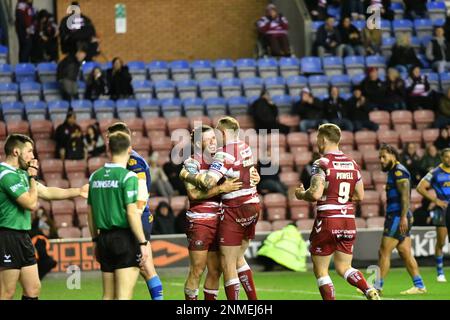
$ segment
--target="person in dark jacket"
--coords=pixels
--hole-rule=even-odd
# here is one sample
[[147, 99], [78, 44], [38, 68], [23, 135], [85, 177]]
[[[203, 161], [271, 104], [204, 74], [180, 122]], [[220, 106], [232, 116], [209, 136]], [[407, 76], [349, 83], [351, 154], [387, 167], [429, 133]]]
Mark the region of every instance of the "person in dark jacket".
[[112, 61], [112, 68], [107, 70], [107, 81], [110, 95], [112, 100], [123, 99], [128, 98], [133, 95], [133, 89], [131, 83], [132, 77], [127, 66], [124, 65], [122, 59], [116, 56]]
[[362, 38], [360, 33], [358, 29], [354, 26], [353, 26], [349, 17], [344, 17], [341, 21], [338, 28], [340, 35], [342, 43], [344, 46], [344, 54], [347, 56], [351, 56], [355, 55], [364, 56], [365, 54], [365, 50], [362, 44]]
[[327, 0], [305, 0], [305, 3], [313, 21], [322, 21], [326, 19], [327, 15], [327, 9], [328, 5]]
[[441, 162], [441, 159], [438, 151], [435, 145], [434, 144], [430, 144], [428, 145], [427, 145], [425, 153], [423, 157], [421, 158], [420, 163], [421, 175], [424, 176], [431, 170], [438, 166]]
[[446, 95], [443, 95], [439, 100], [438, 107], [434, 124], [434, 127], [438, 128], [442, 128], [447, 126], [450, 125], [450, 87], [447, 91]]
[[106, 80], [102, 73], [102, 70], [98, 67], [94, 67], [87, 81], [85, 95], [85, 99], [91, 100], [93, 101], [98, 99], [102, 96], [103, 96], [107, 95], [108, 91]]
[[444, 28], [440, 26], [436, 27], [434, 32], [435, 36], [428, 44], [426, 50], [426, 56], [428, 60], [432, 63], [433, 69], [439, 73], [445, 72], [450, 69], [450, 46], [449, 42], [445, 38]]
[[57, 61], [58, 57], [58, 44], [57, 33], [58, 27], [55, 22], [53, 16], [46, 10], [40, 10], [37, 15], [36, 32], [33, 41], [33, 48], [32, 61], [36, 63], [42, 62]]
[[354, 131], [359, 131], [363, 129], [367, 129], [373, 131], [378, 131], [379, 125], [375, 123], [370, 120], [369, 115], [370, 110], [366, 103], [366, 99], [363, 95], [360, 87], [356, 86], [353, 90], [353, 95], [347, 102], [347, 109], [349, 114], [349, 118], [353, 123], [354, 127]]
[[343, 57], [344, 44], [343, 46], [340, 34], [338, 30], [334, 25], [335, 21], [334, 17], [328, 16], [324, 24], [317, 30], [315, 47], [317, 51], [317, 55], [323, 58], [325, 54], [329, 54], [338, 56]]
[[293, 115], [297, 115], [301, 118], [300, 125], [300, 131], [307, 132], [312, 130], [316, 130], [320, 124], [326, 123], [323, 113], [323, 106], [320, 100], [313, 96], [308, 88], [303, 88], [300, 94], [301, 99], [293, 105], [292, 112]]
[[385, 110], [386, 106], [386, 94], [387, 88], [385, 83], [379, 77], [378, 73], [378, 69], [374, 67], [369, 67], [367, 70], [367, 77], [361, 82], [362, 94], [366, 97], [367, 101], [367, 105], [370, 110], [377, 109]]
[[400, 157], [400, 162], [407, 168], [411, 175], [411, 182], [412, 186], [416, 186], [421, 178], [420, 158], [417, 152], [417, 147], [415, 143], [409, 143], [405, 144], [403, 151]]
[[446, 126], [448, 127], [443, 128], [440, 130], [440, 134], [439, 136], [434, 143], [434, 144], [438, 150], [441, 150], [446, 148], [450, 148], [450, 126]]
[[427, 14], [427, 8], [426, 6], [427, 0], [403, 0], [405, 7], [405, 19], [409, 19], [412, 20], [422, 18], [426, 18]]
[[78, 51], [74, 54], [67, 55], [64, 59], [59, 62], [57, 69], [57, 79], [59, 83], [62, 96], [64, 100], [69, 100], [78, 99], [78, 85], [77, 81], [79, 78], [80, 70], [82, 63], [86, 57], [86, 53], [84, 47], [79, 47]]
[[268, 130], [268, 134], [273, 130], [279, 130], [279, 132], [285, 134], [289, 133], [289, 127], [279, 123], [278, 118], [278, 108], [273, 102], [268, 91], [264, 89], [261, 93], [259, 98], [253, 102], [249, 109], [249, 114], [253, 117], [255, 125], [255, 130]]
[[418, 58], [413, 48], [411, 47], [410, 42], [411, 40], [408, 34], [404, 33], [397, 37], [397, 42], [392, 49], [392, 54], [388, 66], [398, 68], [399, 72], [406, 73], [411, 66], [422, 66], [422, 64]]
[[98, 157], [106, 152], [106, 147], [100, 131], [99, 125], [100, 124], [96, 123], [89, 126], [85, 135], [84, 136], [84, 142], [87, 150], [88, 158], [94, 157]]
[[401, 78], [399, 73], [397, 69], [393, 68], [389, 68], [388, 71], [386, 84], [387, 88], [386, 95], [386, 101], [387, 105], [392, 110], [406, 109], [406, 94], [405, 81]]
[[19, 63], [26, 63], [30, 62], [31, 55], [33, 47], [33, 38], [35, 34], [36, 30], [36, 24], [35, 17], [36, 13], [33, 7], [33, 0], [18, 0], [15, 11], [15, 24], [16, 32], [18, 37], [19, 49]]
[[347, 111], [347, 107], [344, 100], [339, 95], [339, 90], [336, 86], [331, 86], [329, 92], [329, 97], [323, 101], [324, 109], [324, 116], [327, 121], [337, 125], [343, 130], [349, 131], [353, 131], [354, 127], [352, 123], [348, 118], [349, 115]]
[[420, 109], [434, 109], [434, 96], [429, 83], [426, 75], [421, 75], [421, 70], [419, 66], [413, 66], [410, 71], [410, 75], [406, 82], [407, 102], [407, 106], [409, 110], [414, 111]]
[[155, 211], [154, 219], [153, 224], [153, 229], [152, 233], [156, 235], [161, 234], [172, 234], [176, 233], [175, 228], [175, 217], [171, 207], [167, 202], [163, 201], [158, 204], [158, 205]]
[[269, 168], [277, 164], [272, 160], [271, 153], [271, 148], [268, 148], [267, 153], [261, 155], [258, 159], [258, 172], [261, 178], [261, 179], [257, 186], [258, 191], [262, 194], [271, 193], [281, 193], [287, 196], [287, 190], [288, 190], [287, 186], [282, 183], [279, 176], [279, 170], [275, 173], [267, 174], [260, 171], [265, 168]]
[[56, 142], [56, 158], [73, 160], [80, 160], [85, 158], [85, 149], [82, 131], [81, 127], [76, 123], [76, 115], [71, 108], [69, 109], [65, 121], [56, 128], [54, 137]]

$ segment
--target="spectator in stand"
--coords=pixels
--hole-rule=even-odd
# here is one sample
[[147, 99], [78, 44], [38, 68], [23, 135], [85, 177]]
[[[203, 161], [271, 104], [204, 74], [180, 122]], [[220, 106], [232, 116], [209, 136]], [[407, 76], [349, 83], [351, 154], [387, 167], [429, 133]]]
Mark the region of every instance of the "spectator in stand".
[[78, 85], [77, 81], [79, 78], [80, 70], [82, 63], [86, 57], [86, 52], [84, 47], [79, 47], [75, 54], [68, 54], [64, 59], [59, 62], [57, 69], [57, 79], [59, 83], [62, 96], [64, 100], [71, 100], [78, 99]]
[[351, 17], [353, 21], [354, 20], [364, 20], [365, 18], [364, 4], [364, 0], [341, 0], [341, 17]]
[[384, 110], [386, 109], [386, 94], [387, 88], [385, 83], [379, 77], [378, 73], [378, 69], [374, 67], [368, 67], [367, 70], [367, 75], [365, 79], [361, 82], [362, 94], [366, 97], [367, 101], [367, 106], [371, 111], [375, 109], [379, 109]]
[[287, 186], [282, 183], [279, 176], [279, 170], [276, 171], [276, 173], [269, 174], [264, 170], [272, 170], [271, 166], [275, 167], [276, 163], [273, 160], [271, 153], [271, 148], [268, 148], [266, 154], [260, 155], [258, 162], [258, 172], [261, 178], [260, 182], [257, 186], [258, 191], [262, 194], [271, 193], [281, 193], [287, 196], [287, 190], [288, 190]]
[[56, 142], [56, 158], [72, 160], [80, 160], [85, 158], [84, 141], [81, 127], [76, 123], [76, 115], [71, 108], [69, 109], [65, 121], [60, 125], [56, 129], [54, 137]]
[[433, 69], [439, 73], [445, 72], [450, 69], [450, 47], [448, 42], [445, 37], [444, 28], [441, 26], [437, 26], [434, 31], [434, 36], [432, 40], [428, 44], [426, 50], [426, 56], [428, 60], [432, 63]]
[[407, 168], [411, 175], [411, 184], [415, 187], [421, 179], [421, 175], [420, 158], [417, 152], [417, 147], [415, 143], [408, 142], [404, 146], [403, 152], [400, 157], [400, 162]]
[[173, 188], [169, 181], [169, 180], [163, 169], [160, 166], [158, 162], [159, 154], [157, 151], [154, 151], [150, 157], [149, 156], [150, 173], [152, 180], [152, 182], [150, 191], [152, 194], [156, 194], [165, 197], [172, 197], [175, 193]]
[[112, 68], [107, 70], [107, 80], [109, 92], [111, 99], [115, 100], [120, 99], [124, 99], [128, 98], [133, 95], [133, 88], [131, 83], [132, 81], [132, 77], [127, 66], [123, 64], [122, 58], [116, 57], [112, 61]]
[[327, 0], [305, 0], [305, 3], [311, 16], [313, 21], [322, 21], [326, 19], [327, 15]]
[[85, 99], [91, 100], [93, 101], [101, 98], [107, 95], [108, 91], [106, 80], [103, 75], [102, 71], [99, 67], [95, 67], [90, 74], [86, 84]]
[[395, 110], [406, 109], [406, 102], [405, 104], [406, 96], [405, 81], [401, 78], [399, 73], [397, 69], [393, 68], [389, 68], [388, 71], [386, 84], [387, 88], [386, 95], [386, 100], [387, 106], [389, 106], [391, 110]]
[[435, 145], [431, 144], [427, 145], [426, 150], [424, 155], [420, 161], [421, 175], [424, 176], [431, 170], [438, 166], [441, 162], [441, 159], [438, 151]]
[[428, 0], [403, 0], [405, 7], [405, 13], [404, 15], [405, 19], [409, 19], [412, 20], [422, 18], [426, 18], [427, 16], [427, 9], [426, 4]]
[[421, 75], [421, 70], [419, 66], [413, 66], [410, 71], [410, 75], [406, 82], [407, 100], [407, 106], [409, 110], [414, 111], [420, 109], [434, 109], [434, 99], [428, 79], [426, 75]]
[[155, 211], [152, 234], [158, 235], [167, 234], [172, 234], [176, 233], [175, 228], [175, 217], [172, 209], [168, 203], [162, 200], [158, 205]]
[[[88, 17], [81, 13], [79, 16], [71, 20], [72, 24], [68, 24], [70, 16], [71, 18], [76, 11], [71, 11], [61, 20], [59, 30], [61, 45], [61, 51], [66, 54], [74, 54], [76, 51], [78, 46], [83, 45], [86, 49], [86, 61], [92, 61], [93, 57], [97, 56], [100, 52], [99, 47], [99, 41], [97, 37], [95, 28], [92, 22]], [[81, 7], [77, 1], [73, 1], [70, 5]]]
[[378, 7], [381, 14], [381, 18], [384, 19], [393, 21], [395, 14], [390, 8], [391, 8], [391, 0], [365, 0], [364, 3], [364, 8], [366, 9], [365, 11], [369, 16], [371, 15], [373, 11], [369, 13], [367, 13], [367, 10], [369, 6], [371, 6]]
[[315, 47], [317, 51], [317, 55], [323, 58], [327, 54], [336, 55], [342, 58], [345, 45], [342, 45], [342, 42], [340, 34], [338, 30], [334, 25], [335, 24], [335, 20], [333, 16], [328, 16], [324, 24], [317, 30]]
[[266, 9], [266, 15], [260, 18], [257, 23], [258, 29], [262, 36], [264, 40], [263, 40], [270, 48], [270, 54], [275, 57], [279, 57], [283, 56], [287, 57], [291, 56], [288, 35], [288, 22], [286, 18], [280, 13], [278, 11], [275, 5], [269, 4]]
[[353, 87], [353, 95], [347, 102], [347, 107], [349, 118], [353, 123], [354, 127], [354, 131], [359, 131], [365, 129], [373, 131], [378, 131], [379, 125], [371, 121], [370, 122], [369, 113], [370, 111], [366, 102], [366, 98], [362, 94], [361, 88], [358, 86]]
[[365, 48], [367, 56], [368, 55], [377, 55], [375, 54], [381, 55], [382, 51], [381, 49], [382, 43], [382, 31], [379, 29], [373, 28], [375, 29], [370, 29], [366, 27], [366, 28], [363, 29], [362, 36], [363, 45]]
[[33, 214], [32, 229], [36, 234], [41, 233], [50, 239], [57, 239], [58, 237], [56, 224], [44, 207], [40, 206]]
[[253, 102], [249, 109], [249, 114], [253, 117], [255, 125], [255, 130], [268, 130], [268, 134], [273, 130], [279, 130], [279, 132], [285, 134], [289, 133], [289, 127], [288, 127], [278, 122], [278, 107], [274, 104], [268, 91], [264, 89], [261, 93], [259, 98]]
[[313, 130], [317, 130], [318, 126], [326, 122], [324, 118], [323, 110], [323, 106], [321, 101], [313, 96], [309, 89], [305, 87], [302, 90], [300, 94], [300, 100], [293, 105], [292, 112], [293, 115], [297, 115], [301, 118], [300, 125], [300, 131], [307, 132]]
[[349, 115], [347, 111], [348, 111], [346, 107], [345, 100], [339, 96], [339, 89], [333, 85], [329, 90], [329, 97], [323, 101], [324, 109], [324, 117], [327, 121], [337, 125], [343, 130], [349, 131], [353, 131], [354, 127], [352, 123], [348, 118]]
[[58, 61], [58, 42], [57, 37], [58, 27], [55, 22], [53, 16], [46, 10], [40, 10], [37, 15], [37, 29], [33, 40], [32, 61], [36, 63], [54, 61]]
[[446, 127], [441, 129], [439, 137], [437, 139], [434, 144], [438, 150], [441, 150], [450, 147], [450, 125], [449, 125]]
[[434, 127], [438, 128], [442, 128], [447, 126], [450, 125], [450, 87], [447, 91], [446, 95], [442, 96], [439, 101], [437, 113], [436, 111], [436, 118], [434, 123]]
[[36, 13], [33, 4], [33, 0], [18, 0], [15, 11], [15, 24], [16, 32], [18, 37], [19, 49], [19, 63], [26, 63], [30, 62], [33, 46], [33, 40], [36, 29], [35, 18]]
[[340, 35], [341, 40], [344, 47], [344, 54], [347, 56], [351, 56], [355, 55], [364, 56], [365, 54], [365, 50], [362, 44], [362, 40], [361, 35], [358, 29], [354, 26], [353, 26], [349, 17], [344, 17], [341, 21], [338, 28]]
[[106, 153], [106, 147], [100, 131], [98, 121], [97, 123], [90, 125], [87, 129], [87, 131], [84, 137], [84, 141], [87, 151], [88, 158], [96, 157], [101, 156], [101, 155]]
[[411, 40], [410, 36], [406, 33], [401, 33], [397, 38], [397, 42], [392, 49], [392, 54], [388, 66], [397, 68], [401, 73], [407, 73], [411, 66], [422, 66], [422, 64], [418, 58], [414, 50], [410, 44]]
[[179, 178], [179, 174], [183, 167], [183, 163], [178, 164], [174, 164], [171, 160], [163, 165], [163, 169], [174, 191], [174, 195], [187, 195], [187, 193], [184, 184]]

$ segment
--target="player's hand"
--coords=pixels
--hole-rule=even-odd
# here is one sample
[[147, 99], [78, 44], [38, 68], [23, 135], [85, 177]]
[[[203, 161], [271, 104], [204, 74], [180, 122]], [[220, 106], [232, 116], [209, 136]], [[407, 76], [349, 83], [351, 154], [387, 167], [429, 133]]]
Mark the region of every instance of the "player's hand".
[[238, 181], [238, 178], [234, 178], [232, 179], [227, 179], [220, 187], [222, 193], [227, 193], [231, 192], [236, 191], [242, 188], [242, 182]]
[[408, 218], [406, 216], [402, 216], [400, 222], [400, 224], [399, 229], [401, 234], [404, 235], [407, 233], [408, 229]]
[[253, 186], [257, 186], [255, 185], [259, 184], [259, 183], [261, 179], [259, 174], [258, 173], [256, 168], [255, 167], [251, 167], [250, 172], [250, 177], [251, 185]]
[[139, 266], [143, 266], [148, 258], [149, 254], [149, 244], [148, 242], [146, 246], [142, 245], [140, 247], [141, 256], [140, 257]]
[[437, 199], [435, 203], [436, 203], [437, 206], [443, 209], [446, 209], [448, 206], [448, 202], [443, 201], [439, 199]]
[[302, 193], [305, 192], [305, 189], [302, 183], [301, 185], [300, 183], [299, 187], [297, 187], [295, 191], [295, 195], [298, 200], [302, 200]]
[[28, 164], [29, 166], [27, 171], [30, 176], [37, 176], [39, 173], [39, 167], [38, 160], [36, 159], [32, 159]]
[[188, 175], [190, 173], [184, 168], [180, 171], [179, 178], [184, 181]]
[[83, 185], [80, 189], [80, 196], [86, 199], [88, 198], [89, 184], [87, 184]]

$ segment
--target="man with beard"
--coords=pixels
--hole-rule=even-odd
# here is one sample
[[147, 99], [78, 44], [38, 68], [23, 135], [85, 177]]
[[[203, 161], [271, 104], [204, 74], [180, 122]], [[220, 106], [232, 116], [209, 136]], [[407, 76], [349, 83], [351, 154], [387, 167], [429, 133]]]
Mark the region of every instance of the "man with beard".
[[411, 241], [410, 232], [412, 224], [412, 214], [410, 210], [411, 176], [407, 169], [400, 163], [397, 151], [391, 145], [383, 144], [380, 149], [379, 154], [380, 163], [383, 171], [387, 173], [386, 194], [387, 198], [386, 215], [384, 230], [379, 252], [379, 260], [380, 276], [376, 281], [374, 287], [381, 293], [384, 282], [390, 267], [390, 260], [392, 251], [397, 248], [399, 254], [405, 263], [408, 272], [412, 278], [414, 286], [407, 290], [401, 292], [401, 294], [423, 294], [427, 292], [421, 276], [420, 276], [417, 262], [411, 252]]
[[37, 182], [38, 168], [38, 163], [33, 154], [34, 141], [27, 136], [19, 134], [12, 134], [6, 139], [5, 148], [6, 160], [0, 164], [0, 299], [13, 299], [17, 282], [20, 281], [23, 291], [22, 300], [37, 300], [40, 292], [40, 283], [34, 247], [28, 232], [31, 228], [31, 210], [35, 210], [39, 198], [46, 200], [58, 200], [74, 198], [78, 196], [87, 197], [88, 185], [78, 188], [63, 189], [47, 187]]

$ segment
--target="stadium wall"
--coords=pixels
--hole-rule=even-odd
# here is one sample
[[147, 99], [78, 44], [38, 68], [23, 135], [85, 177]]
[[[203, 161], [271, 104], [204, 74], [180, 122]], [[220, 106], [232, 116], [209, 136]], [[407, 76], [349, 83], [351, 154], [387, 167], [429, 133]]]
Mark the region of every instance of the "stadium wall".
[[[208, 59], [253, 57], [256, 40], [255, 22], [264, 12], [268, 0], [228, 0], [224, 1], [210, 0], [123, 0], [119, 1], [101, 0], [79, 0], [82, 13], [88, 16], [94, 23], [101, 41], [101, 48], [108, 61], [117, 56], [121, 56], [125, 61], [138, 60], [148, 61], [157, 59], [168, 60], [185, 59], [189, 60], [198, 59]], [[115, 3], [122, 3], [126, 5], [127, 21], [127, 33], [118, 35], [115, 30]], [[56, 0], [58, 22], [64, 15], [72, 0]]]

